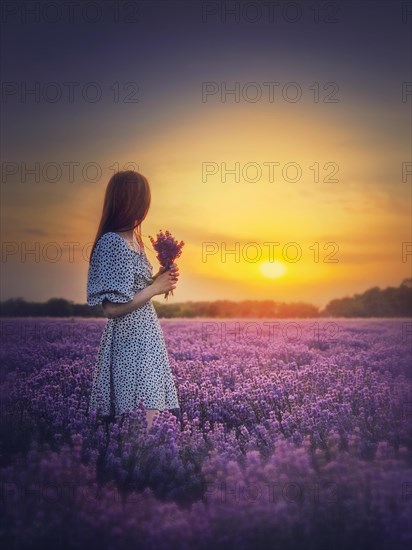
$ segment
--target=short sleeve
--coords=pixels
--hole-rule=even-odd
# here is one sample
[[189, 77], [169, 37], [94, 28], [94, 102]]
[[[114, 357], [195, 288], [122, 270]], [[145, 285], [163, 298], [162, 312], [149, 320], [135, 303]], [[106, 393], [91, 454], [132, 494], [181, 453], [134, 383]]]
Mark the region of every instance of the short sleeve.
[[129, 252], [126, 243], [122, 243], [121, 237], [110, 232], [102, 235], [97, 243], [89, 265], [87, 292], [87, 305], [94, 306], [103, 302], [104, 299], [117, 303], [125, 303], [131, 300], [135, 293], [133, 289], [134, 281], [134, 274], [132, 256]]

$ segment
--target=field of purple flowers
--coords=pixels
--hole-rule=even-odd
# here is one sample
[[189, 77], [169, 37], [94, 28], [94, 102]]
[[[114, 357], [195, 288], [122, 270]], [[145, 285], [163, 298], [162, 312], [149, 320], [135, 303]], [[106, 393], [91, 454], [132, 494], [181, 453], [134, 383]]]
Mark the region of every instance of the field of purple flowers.
[[2, 319], [1, 324], [1, 418], [0, 480], [2, 493], [1, 541], [4, 548], [23, 549], [36, 548], [165, 549], [308, 549], [365, 549], [408, 548], [412, 542], [412, 380], [412, 323], [407, 320], [324, 320], [161, 320], [182, 411], [163, 411], [148, 432], [142, 405], [130, 415], [107, 422], [86, 413], [94, 364], [105, 320]]

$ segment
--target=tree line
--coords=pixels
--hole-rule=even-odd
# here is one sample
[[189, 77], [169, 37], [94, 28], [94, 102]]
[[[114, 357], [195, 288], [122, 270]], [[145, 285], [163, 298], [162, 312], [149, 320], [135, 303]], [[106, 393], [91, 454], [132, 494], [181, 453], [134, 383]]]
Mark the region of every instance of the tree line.
[[[206, 301], [190, 301], [179, 303], [172, 303], [153, 301], [154, 306], [159, 317], [168, 318], [182, 317], [187, 318], [203, 317], [244, 318], [302, 318], [325, 317], [412, 317], [412, 279], [404, 279], [399, 287], [388, 287], [384, 289], [373, 287], [363, 293], [330, 301], [324, 309], [320, 309], [314, 305], [302, 302], [287, 303], [270, 300], [246, 300], [237, 302], [228, 300]], [[86, 304], [77, 304], [62, 298], [52, 298], [45, 302], [29, 302], [20, 297], [0, 302], [0, 317], [105, 317], [101, 305], [91, 307]]]

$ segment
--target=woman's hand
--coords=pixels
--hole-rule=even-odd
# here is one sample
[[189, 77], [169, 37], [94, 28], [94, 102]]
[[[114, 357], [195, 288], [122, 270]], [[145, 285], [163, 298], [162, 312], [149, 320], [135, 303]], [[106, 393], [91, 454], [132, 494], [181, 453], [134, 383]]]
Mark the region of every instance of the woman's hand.
[[172, 275], [174, 275], [175, 281], [177, 282], [179, 275], [179, 269], [176, 263], [174, 262], [170, 271], [171, 271]]
[[[172, 265], [172, 269], [169, 271], [175, 276], [176, 280], [176, 282], [179, 276], [179, 269], [176, 263], [173, 263]], [[155, 280], [160, 274], [164, 273], [164, 268], [162, 267], [160, 267], [158, 271], [155, 275], [153, 275], [152, 279]]]
[[172, 269], [164, 271], [164, 268], [160, 268], [158, 273], [153, 277], [154, 281], [151, 286], [153, 291], [153, 295], [158, 295], [166, 293], [176, 288], [176, 284], [178, 277], [178, 272], [179, 270], [176, 264], [172, 264]]

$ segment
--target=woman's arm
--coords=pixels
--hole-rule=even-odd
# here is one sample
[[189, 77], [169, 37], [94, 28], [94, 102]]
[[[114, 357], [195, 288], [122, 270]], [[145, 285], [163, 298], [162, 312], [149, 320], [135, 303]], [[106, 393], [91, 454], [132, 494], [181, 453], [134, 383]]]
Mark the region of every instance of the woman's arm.
[[131, 312], [140, 307], [154, 296], [153, 290], [151, 285], [147, 287], [136, 293], [131, 301], [124, 303], [117, 303], [111, 302], [105, 299], [102, 303], [103, 310], [107, 318], [114, 318]]
[[106, 317], [113, 318], [129, 313], [140, 307], [145, 303], [155, 296], [165, 293], [175, 288], [178, 275], [178, 268], [170, 271], [166, 271], [160, 274], [157, 274], [155, 281], [150, 285], [134, 294], [133, 298], [131, 301], [124, 303], [115, 303], [107, 300], [103, 300], [102, 305]]

